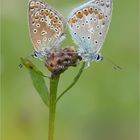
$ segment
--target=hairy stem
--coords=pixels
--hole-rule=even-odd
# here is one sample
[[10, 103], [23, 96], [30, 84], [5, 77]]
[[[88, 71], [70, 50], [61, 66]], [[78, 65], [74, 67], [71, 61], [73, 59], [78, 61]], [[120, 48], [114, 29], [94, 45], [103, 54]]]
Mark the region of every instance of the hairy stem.
[[54, 140], [54, 132], [55, 120], [56, 106], [57, 91], [59, 81], [59, 77], [55, 78], [51, 78], [50, 81], [50, 94], [49, 109], [49, 129], [48, 136], [48, 140]]

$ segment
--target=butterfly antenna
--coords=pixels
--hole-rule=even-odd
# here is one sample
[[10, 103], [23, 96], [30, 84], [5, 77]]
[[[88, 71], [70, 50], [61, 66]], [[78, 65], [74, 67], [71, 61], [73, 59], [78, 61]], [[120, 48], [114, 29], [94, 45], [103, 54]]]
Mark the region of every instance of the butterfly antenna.
[[113, 65], [113, 69], [118, 70], [122, 70], [122, 67], [121, 67], [114, 62], [114, 61], [107, 57], [104, 57], [107, 61]]

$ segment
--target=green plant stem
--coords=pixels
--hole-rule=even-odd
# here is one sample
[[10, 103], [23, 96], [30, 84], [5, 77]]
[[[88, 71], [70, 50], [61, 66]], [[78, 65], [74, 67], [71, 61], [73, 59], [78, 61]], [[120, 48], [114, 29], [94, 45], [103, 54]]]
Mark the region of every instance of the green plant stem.
[[67, 93], [67, 91], [69, 91], [77, 82], [82, 74], [86, 64], [84, 61], [78, 73], [75, 77], [71, 84], [59, 95], [56, 101], [56, 104], [58, 102], [65, 93]]
[[48, 136], [48, 140], [54, 140], [54, 132], [55, 120], [56, 106], [57, 91], [59, 81], [59, 77], [55, 78], [51, 78], [50, 81], [50, 99], [49, 104], [50, 102], [49, 107], [49, 129]]

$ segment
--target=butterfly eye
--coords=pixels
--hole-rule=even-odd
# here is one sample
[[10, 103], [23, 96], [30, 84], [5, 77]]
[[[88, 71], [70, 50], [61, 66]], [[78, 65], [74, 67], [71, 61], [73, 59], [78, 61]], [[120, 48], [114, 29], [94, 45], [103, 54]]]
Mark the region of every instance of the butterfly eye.
[[99, 54], [97, 54], [95, 57], [96, 62], [97, 61], [99, 61], [103, 60], [103, 57]]

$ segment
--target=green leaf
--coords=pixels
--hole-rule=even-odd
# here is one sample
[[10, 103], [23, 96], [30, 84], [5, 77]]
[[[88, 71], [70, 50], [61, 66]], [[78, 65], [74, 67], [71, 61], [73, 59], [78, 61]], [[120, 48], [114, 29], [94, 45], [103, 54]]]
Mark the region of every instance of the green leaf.
[[44, 77], [43, 73], [39, 70], [37, 68], [30, 60], [26, 58], [26, 59], [21, 58], [21, 61], [22, 63], [29, 71], [33, 84], [35, 88], [38, 92], [44, 103], [48, 106], [49, 106], [49, 92], [44, 79], [43, 77]]

